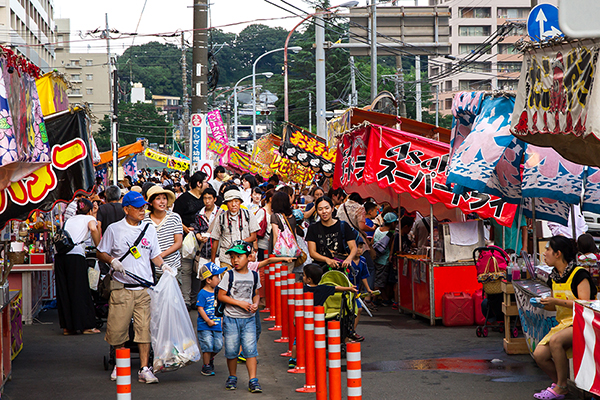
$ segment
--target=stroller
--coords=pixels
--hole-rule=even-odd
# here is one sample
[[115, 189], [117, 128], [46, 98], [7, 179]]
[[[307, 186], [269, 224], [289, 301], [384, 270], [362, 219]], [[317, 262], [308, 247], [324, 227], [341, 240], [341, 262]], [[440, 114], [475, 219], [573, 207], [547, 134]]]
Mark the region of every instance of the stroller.
[[[479, 247], [473, 250], [473, 258], [477, 271], [478, 276], [486, 272], [486, 267], [488, 272], [497, 272], [506, 271], [509, 260], [507, 253], [499, 247], [495, 246], [490, 246], [486, 247]], [[486, 285], [483, 283], [483, 291], [484, 295], [487, 300], [487, 306], [485, 312], [485, 320], [483, 326], [477, 326], [475, 334], [479, 337], [488, 337], [488, 325], [490, 317], [490, 309], [495, 316], [498, 323], [498, 328], [491, 328], [503, 334], [505, 328], [501, 319], [502, 312], [503, 294], [498, 292], [490, 293], [486, 292]], [[491, 270], [487, 265], [494, 265], [492, 258], [496, 259], [497, 265], [497, 270]]]
[[[324, 305], [326, 321], [335, 320], [340, 320], [342, 350], [342, 354], [345, 354], [345, 339], [354, 334], [354, 324], [357, 312], [356, 307], [356, 301], [355, 297], [352, 293], [344, 292], [337, 292], [325, 301]], [[352, 284], [346, 275], [339, 271], [332, 270], [325, 273], [318, 284], [324, 285], [350, 287]]]
[[[107, 321], [108, 313], [108, 301], [101, 296], [98, 290], [91, 290], [92, 302], [93, 302], [96, 320], [96, 328], [101, 329]], [[88, 267], [94, 269], [98, 265], [100, 272], [99, 280], [103, 278], [106, 273], [108, 273], [108, 266], [100, 262], [99, 261], [96, 256], [96, 249], [88, 247], [86, 250], [86, 259]]]

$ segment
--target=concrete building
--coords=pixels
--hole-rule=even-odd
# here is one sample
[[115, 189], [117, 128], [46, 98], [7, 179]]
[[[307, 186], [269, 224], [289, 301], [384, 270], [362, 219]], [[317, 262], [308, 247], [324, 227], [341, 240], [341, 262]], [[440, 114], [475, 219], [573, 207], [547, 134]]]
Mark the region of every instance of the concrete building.
[[[70, 30], [70, 19], [56, 19], [56, 35], [58, 44], [56, 48], [56, 59], [53, 67], [65, 74], [72, 84], [72, 88], [68, 94], [70, 105], [87, 103], [98, 120], [102, 120], [104, 116], [110, 113], [110, 97], [107, 53], [71, 53], [69, 44]], [[100, 125], [96, 122], [92, 126], [92, 132], [96, 132]]]
[[[439, 109], [441, 114], [449, 114], [451, 110], [452, 100], [455, 93], [459, 91], [494, 90], [516, 91], [518, 85], [518, 81], [521, 69], [522, 57], [513, 45], [516, 41], [526, 34], [526, 28], [520, 28], [512, 31], [511, 35], [498, 44], [486, 50], [485, 54], [463, 71], [450, 75], [439, 80], [435, 80], [435, 76], [448, 70], [458, 62], [442, 58], [434, 58], [429, 65], [429, 76], [432, 80], [432, 84], [439, 84]], [[430, 0], [430, 5], [446, 5], [451, 8], [450, 29], [451, 54], [459, 59], [465, 57], [478, 47], [503, 24], [507, 21], [513, 21], [525, 24], [531, 8], [531, 0], [500, 0], [475, 4], [470, 0]], [[435, 111], [435, 97], [433, 99], [430, 111]], [[557, 4], [556, 0], [543, 2]], [[432, 86], [434, 93], [436, 88]]]
[[53, 44], [55, 40], [54, 14], [54, 0], [0, 0], [0, 37], [0, 44], [13, 47], [17, 52], [42, 69], [44, 73], [50, 71], [54, 60], [55, 53]]

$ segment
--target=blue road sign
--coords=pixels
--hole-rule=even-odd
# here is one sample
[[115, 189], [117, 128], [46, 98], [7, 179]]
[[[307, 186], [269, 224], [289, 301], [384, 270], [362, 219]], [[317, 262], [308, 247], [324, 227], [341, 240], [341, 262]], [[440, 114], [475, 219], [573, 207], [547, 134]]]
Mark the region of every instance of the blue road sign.
[[532, 40], [541, 41], [558, 36], [565, 36], [559, 28], [558, 9], [557, 7], [551, 4], [539, 4], [530, 11], [527, 22], [527, 26], [528, 34]]

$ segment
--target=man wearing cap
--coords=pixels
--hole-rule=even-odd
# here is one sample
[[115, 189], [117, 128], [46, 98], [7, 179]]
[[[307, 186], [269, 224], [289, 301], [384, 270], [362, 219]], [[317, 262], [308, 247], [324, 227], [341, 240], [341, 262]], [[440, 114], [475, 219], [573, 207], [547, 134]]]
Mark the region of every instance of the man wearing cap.
[[[115, 348], [122, 348], [129, 339], [129, 326], [133, 316], [134, 342], [138, 343], [139, 348], [141, 368], [138, 373], [138, 381], [148, 383], [154, 383], [159, 382], [149, 367], [149, 355], [151, 339], [150, 332], [150, 297], [146, 289], [135, 280], [126, 275], [125, 271], [132, 273], [149, 282], [153, 282], [153, 277], [151, 261], [159, 268], [165, 269], [169, 268], [160, 256], [161, 252], [155, 228], [152, 224], [142, 223], [145, 216], [147, 205], [141, 194], [131, 191], [125, 195], [122, 202], [125, 218], [108, 226], [97, 248], [97, 256], [99, 260], [111, 266], [114, 272], [111, 285], [112, 289], [109, 300], [109, 310], [105, 340]], [[111, 375], [111, 380], [116, 380], [116, 366]]]
[[392, 212], [388, 212], [383, 217], [384, 224], [375, 231], [373, 238], [374, 245], [373, 246], [377, 252], [377, 257], [375, 260], [375, 273], [374, 286], [382, 292], [383, 305], [391, 306], [391, 302], [385, 291], [385, 287], [387, 282], [390, 266], [389, 268], [390, 254], [395, 230], [398, 223], [398, 218], [396, 214]]
[[227, 207], [227, 211], [221, 213], [218, 217], [219, 218], [211, 233], [212, 242], [211, 261], [215, 262], [217, 255], [217, 249], [219, 249], [219, 259], [221, 267], [231, 269], [231, 261], [229, 256], [226, 252], [230, 249], [235, 241], [241, 240], [251, 244], [255, 242], [257, 238], [257, 233], [260, 229], [259, 225], [254, 214], [245, 209], [241, 209], [241, 205], [243, 200], [240, 190], [228, 190], [224, 196], [224, 202]]

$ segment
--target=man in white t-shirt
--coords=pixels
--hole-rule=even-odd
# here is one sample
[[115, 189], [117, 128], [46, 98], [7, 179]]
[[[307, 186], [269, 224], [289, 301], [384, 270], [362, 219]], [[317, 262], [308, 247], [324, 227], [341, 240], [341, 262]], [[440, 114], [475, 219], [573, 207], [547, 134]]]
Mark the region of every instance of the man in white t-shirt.
[[[134, 331], [135, 335], [134, 340], [139, 346], [140, 361], [141, 368], [138, 374], [138, 381], [148, 383], [155, 383], [159, 381], [149, 368], [149, 355], [151, 339], [150, 332], [150, 297], [146, 289], [135, 280], [126, 275], [125, 271], [132, 273], [148, 281], [153, 282], [153, 275], [150, 260], [158, 267], [165, 269], [169, 268], [164, 262], [160, 255], [161, 251], [154, 226], [149, 225], [138, 245], [133, 246], [146, 225], [143, 221], [147, 204], [140, 193], [130, 191], [124, 197], [122, 203], [126, 216], [125, 218], [108, 226], [97, 248], [97, 255], [99, 260], [109, 264], [114, 271], [113, 278], [117, 285], [124, 284], [122, 288], [112, 290], [109, 301], [109, 310], [105, 340], [115, 348], [122, 348], [129, 339], [129, 326], [133, 315]], [[116, 381], [116, 365], [110, 378]], [[128, 254], [121, 262], [120, 259], [124, 254]]]

